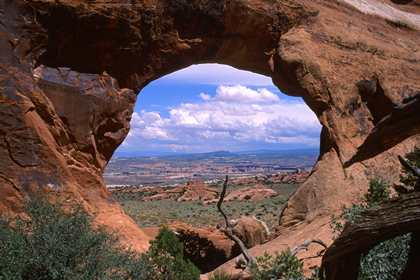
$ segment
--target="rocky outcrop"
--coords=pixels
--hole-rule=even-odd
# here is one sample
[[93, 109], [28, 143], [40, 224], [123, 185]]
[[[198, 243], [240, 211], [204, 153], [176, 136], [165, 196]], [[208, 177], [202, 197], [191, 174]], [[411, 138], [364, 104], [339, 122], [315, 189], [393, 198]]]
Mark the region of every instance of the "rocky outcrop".
[[305, 182], [308, 177], [310, 173], [311, 172], [304, 171], [306, 172], [300, 171], [295, 171], [297, 172], [290, 173], [276, 174], [276, 175], [269, 178], [268, 181], [274, 183], [281, 183], [296, 184], [300, 184]]
[[[185, 257], [189, 259], [200, 268], [201, 272], [207, 272], [213, 269], [227, 261], [239, 255], [241, 252], [238, 246], [224, 234], [219, 231], [219, 227], [225, 227], [222, 221], [217, 227], [207, 226], [201, 229], [197, 229], [186, 223], [177, 222], [176, 223], [165, 224], [175, 232], [184, 245]], [[253, 219], [248, 217], [241, 217], [233, 222], [233, 231], [244, 243], [251, 247], [261, 244], [265, 239], [261, 225]], [[146, 232], [152, 232], [152, 229], [147, 229]]]
[[[233, 233], [241, 239], [244, 244], [250, 247], [253, 247], [262, 243], [266, 240], [266, 238], [262, 229], [262, 225], [254, 219], [250, 217], [243, 216], [238, 219], [235, 219], [230, 221], [233, 228]], [[223, 221], [216, 226], [217, 229], [225, 228], [227, 222]]]
[[172, 189], [167, 190], [152, 196], [142, 198], [142, 201], [152, 201], [165, 199], [167, 198], [181, 196], [176, 200], [179, 202], [183, 201], [200, 200], [207, 200], [212, 199], [218, 194], [218, 190], [209, 187], [205, 185], [202, 181], [198, 180], [194, 181], [190, 179], [187, 184], [183, 184]]
[[[267, 188], [260, 183], [259, 183], [255, 185], [256, 186], [242, 188], [238, 190], [230, 192], [224, 199], [223, 201], [244, 201], [253, 202], [262, 200], [271, 197], [276, 196], [279, 194], [277, 192], [271, 189]], [[218, 202], [218, 199], [212, 199], [214, 200], [210, 200], [203, 202], [204, 205]]]
[[179, 202], [181, 201], [202, 200], [209, 200], [214, 198], [219, 192], [219, 191], [213, 188], [207, 187], [202, 181], [198, 180], [194, 181], [191, 180], [187, 182], [187, 183], [184, 194], [176, 200]]
[[[418, 137], [411, 137], [418, 132], [418, 110], [396, 114], [406, 128], [389, 141], [383, 139], [387, 134], [375, 134], [373, 143], [386, 143], [387, 151], [370, 153], [358, 148], [376, 128], [386, 131], [387, 123], [380, 120], [398, 110], [405, 97], [419, 93], [418, 77], [420, 72], [419, 55], [420, 6], [417, 1], [368, 0], [364, 1], [263, 0], [179, 1], [84, 1], [16, 0], [0, 2], [0, 159], [0, 210], [4, 212], [19, 212], [19, 197], [25, 189], [46, 186], [71, 202], [82, 202], [89, 211], [98, 213], [97, 221], [121, 229], [128, 242], [143, 250], [147, 247], [147, 238], [123, 212], [110, 196], [101, 178], [105, 165], [127, 133], [136, 93], [152, 81], [162, 76], [195, 63], [222, 63], [272, 77], [274, 84], [284, 93], [303, 98], [322, 124], [320, 158], [308, 179], [290, 200], [281, 214], [278, 234], [286, 235], [290, 230], [312, 226], [315, 221], [339, 209], [341, 204], [360, 201], [367, 186], [367, 177], [378, 171], [392, 180], [398, 176], [396, 155], [405, 153], [420, 142]], [[359, 151], [364, 162], [344, 166]]]
[[205, 229], [197, 229], [188, 224], [180, 222], [167, 224], [166, 225], [175, 232], [184, 245], [184, 256], [189, 259], [203, 272], [207, 272], [212, 270], [230, 259], [231, 259], [240, 254], [240, 248], [235, 246], [235, 243], [214, 227], [207, 226]]
[[153, 186], [155, 187], [150, 187], [132, 188], [108, 188], [108, 191], [111, 193], [117, 193], [115, 194], [122, 193], [136, 193], [153, 194], [157, 194], [165, 192], [161, 186]]

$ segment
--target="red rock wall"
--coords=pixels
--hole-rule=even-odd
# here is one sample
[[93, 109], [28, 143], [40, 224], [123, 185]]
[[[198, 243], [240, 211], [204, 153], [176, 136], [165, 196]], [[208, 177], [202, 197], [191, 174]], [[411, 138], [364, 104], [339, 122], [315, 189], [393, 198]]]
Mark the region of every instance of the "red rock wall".
[[[99, 212], [98, 220], [113, 227], [122, 227], [125, 235], [142, 250], [147, 247], [147, 239], [111, 198], [102, 180], [104, 167], [127, 133], [136, 93], [150, 82], [162, 76], [195, 63], [218, 62], [270, 76], [283, 93], [302, 97], [318, 117], [323, 127], [321, 135], [321, 157], [308, 181], [291, 199], [280, 218], [281, 232], [293, 225], [308, 222], [336, 211], [342, 202], [356, 202], [367, 185], [367, 177], [378, 171], [391, 170], [386, 174], [391, 178], [397, 173], [395, 155], [404, 153], [420, 142], [417, 138], [406, 141], [394, 149], [365, 162], [343, 170], [343, 163], [349, 160], [379, 121], [407, 96], [419, 92], [419, 51], [420, 8], [417, 0], [405, 5], [394, 4], [390, 1], [370, 0], [362, 8], [354, 5], [359, 1], [312, 1], [308, 0], [288, 1], [263, 0], [181, 1], [81, 1], [16, 0], [0, 2], [0, 84], [2, 101], [0, 105], [0, 209], [17, 211], [19, 194], [28, 187], [46, 186], [56, 190], [66, 199], [84, 202], [89, 211]], [[392, 139], [393, 146], [412, 134], [406, 133]], [[412, 116], [405, 121], [417, 125]], [[378, 146], [387, 139], [378, 139]]]

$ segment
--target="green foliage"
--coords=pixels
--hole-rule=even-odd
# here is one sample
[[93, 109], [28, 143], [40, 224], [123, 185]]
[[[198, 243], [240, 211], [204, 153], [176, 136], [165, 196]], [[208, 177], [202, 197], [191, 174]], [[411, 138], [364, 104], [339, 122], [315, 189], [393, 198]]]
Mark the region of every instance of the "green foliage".
[[349, 208], [348, 208], [344, 206], [343, 205], [341, 214], [337, 216], [333, 215], [331, 216], [332, 222], [331, 220], [331, 225], [334, 234], [338, 234], [337, 235], [332, 237], [334, 241], [343, 230], [346, 222], [351, 220], [357, 215], [368, 208], [366, 205], [362, 204], [357, 205], [355, 204], [351, 204], [353, 205]]
[[52, 203], [51, 197], [44, 193], [35, 192], [30, 194], [24, 201], [23, 209], [26, 214], [11, 218], [3, 216], [0, 220], [0, 279], [114, 279], [146, 279], [143, 272], [148, 270], [149, 264], [143, 257], [135, 253], [118, 247], [116, 236], [103, 227], [92, 227], [92, 217], [78, 205], [74, 207], [65, 207], [62, 202]]
[[253, 280], [263, 280], [286, 279], [305, 279], [303, 273], [303, 262], [299, 260], [296, 256], [291, 254], [290, 250], [285, 250], [280, 253], [276, 252], [274, 256], [266, 253], [261, 257], [256, 258], [257, 264], [251, 266], [250, 274], [253, 276]]
[[368, 191], [365, 195], [365, 200], [367, 204], [367, 207], [372, 207], [379, 204], [383, 202], [389, 198], [391, 193], [389, 189], [390, 185], [388, 181], [387, 181], [383, 178], [377, 175], [375, 179], [371, 179], [370, 182]]
[[[407, 186], [415, 189], [420, 190], [420, 187], [418, 178], [412, 175], [412, 173], [408, 171], [404, 166], [402, 172], [404, 173], [400, 175], [400, 182], [401, 182]], [[408, 162], [413, 166], [417, 168], [420, 168], [420, 148], [416, 146], [412, 152], [406, 154], [405, 156]]]
[[399, 279], [408, 257], [408, 249], [410, 244], [411, 234], [406, 234], [383, 242], [376, 246], [367, 253], [362, 256], [360, 267], [359, 280], [388, 280]]
[[[398, 279], [401, 274], [407, 259], [408, 255], [411, 234], [407, 234], [383, 242], [373, 248], [362, 256], [360, 266], [359, 280], [385, 280]], [[361, 212], [383, 202], [389, 198], [390, 194], [389, 188], [390, 184], [378, 175], [376, 178], [371, 180], [369, 185], [369, 189], [365, 196], [365, 204], [354, 205], [350, 208], [343, 207], [342, 212], [337, 218], [333, 216], [332, 227], [335, 233], [340, 233], [343, 229], [346, 222], [351, 220]]]
[[[375, 206], [388, 199], [390, 195], [389, 189], [390, 185], [386, 180], [377, 175], [375, 179], [371, 179], [369, 184], [369, 188], [365, 196], [365, 203], [361, 204], [354, 204], [349, 208], [343, 206], [341, 214], [338, 216], [332, 215], [332, 219], [331, 226], [336, 234], [339, 234], [344, 228], [346, 222], [352, 220], [355, 216], [359, 214], [363, 211]], [[338, 237], [333, 237], [334, 240]]]
[[151, 246], [147, 255], [154, 265], [154, 272], [149, 279], [158, 280], [197, 280], [200, 276], [200, 272], [196, 266], [190, 261], [184, 259], [184, 249], [183, 245], [178, 238], [167, 226], [163, 226], [159, 230], [158, 234], [155, 240], [151, 241], [150, 240]]
[[209, 278], [209, 280], [230, 280], [232, 279], [230, 274], [223, 270], [216, 270]]
[[151, 246], [149, 251], [151, 256], [169, 255], [174, 258], [176, 257], [183, 256], [183, 244], [179, 240], [172, 230], [171, 230], [166, 226], [161, 226], [155, 240], [150, 241]]

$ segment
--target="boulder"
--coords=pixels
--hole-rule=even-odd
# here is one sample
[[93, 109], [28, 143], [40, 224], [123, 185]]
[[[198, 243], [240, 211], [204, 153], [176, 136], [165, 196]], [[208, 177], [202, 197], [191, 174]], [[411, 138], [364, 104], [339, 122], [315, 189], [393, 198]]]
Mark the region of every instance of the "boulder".
[[[241, 253], [239, 247], [225, 235], [219, 231], [220, 227], [224, 227], [224, 222], [219, 223], [217, 227], [210, 226], [206, 226], [200, 229], [195, 228], [188, 224], [180, 222], [165, 224], [177, 234], [180, 239], [184, 244], [185, 256], [198, 266], [202, 272], [208, 272], [228, 260], [237, 256]], [[233, 231], [246, 245], [251, 247], [260, 244], [266, 240], [261, 226], [258, 222], [251, 218], [247, 217], [241, 217], [234, 221]], [[146, 232], [151, 232], [147, 230]]]
[[278, 183], [298, 184], [301, 184], [305, 182], [308, 177], [310, 173], [311, 172], [305, 171], [306, 172], [299, 171], [301, 172], [285, 173], [280, 173], [273, 176], [268, 179], [269, 182]]
[[[262, 225], [257, 221], [250, 217], [242, 216], [238, 219], [232, 220], [230, 221], [233, 226], [233, 230], [234, 234], [238, 236], [246, 246], [252, 247], [261, 244], [266, 241], [266, 238], [263, 229]], [[217, 226], [218, 229], [223, 228], [227, 225], [223, 220]]]
[[207, 187], [202, 181], [198, 180], [194, 181], [190, 180], [187, 184], [183, 195], [177, 199], [178, 202], [182, 201], [201, 200], [208, 200], [213, 199], [217, 195], [219, 191], [213, 188]]
[[153, 193], [163, 193], [164, 191], [161, 186], [156, 186], [152, 187], [143, 187], [138, 190], [141, 192], [143, 192], [148, 194]]
[[165, 199], [167, 198], [181, 196], [176, 200], [179, 202], [184, 201], [201, 200], [205, 200], [212, 199], [218, 194], [218, 190], [206, 186], [202, 181], [198, 180], [194, 181], [190, 180], [186, 183], [188, 184], [183, 184], [173, 189], [170, 189], [149, 197], [142, 198], [143, 201], [151, 201]]
[[184, 245], [184, 256], [189, 259], [203, 272], [207, 272], [212, 270], [230, 259], [235, 257], [240, 254], [240, 249], [235, 244], [235, 243], [218, 230], [215, 228], [207, 227], [204, 229], [197, 229], [188, 224], [180, 222], [165, 224], [175, 232]]
[[[251, 187], [247, 187], [234, 191], [230, 192], [224, 199], [224, 201], [246, 201], [253, 202], [262, 200], [271, 197], [276, 196], [279, 194], [277, 192], [271, 189], [267, 188], [260, 183], [257, 183], [255, 186]], [[203, 204], [207, 204], [216, 203], [218, 202], [218, 199], [214, 199], [207, 201], [203, 202]]]
[[142, 201], [153, 201], [165, 199], [172, 197], [176, 197], [182, 195], [185, 191], [186, 189], [186, 185], [184, 184], [179, 186], [178, 186], [173, 189], [170, 189], [152, 196], [148, 197], [144, 197], [143, 196]]

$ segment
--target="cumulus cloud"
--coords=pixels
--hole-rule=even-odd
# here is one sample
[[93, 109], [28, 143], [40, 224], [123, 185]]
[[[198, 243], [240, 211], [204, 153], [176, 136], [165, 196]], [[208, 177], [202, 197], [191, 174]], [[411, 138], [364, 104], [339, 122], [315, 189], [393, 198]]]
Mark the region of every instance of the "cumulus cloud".
[[208, 94], [200, 93], [199, 97], [206, 101], [212, 100], [223, 101], [227, 101], [241, 103], [269, 103], [275, 101], [280, 101], [279, 97], [265, 88], [261, 88], [256, 90], [246, 87], [242, 85], [228, 86], [221, 85], [217, 87], [216, 94], [213, 98]]
[[313, 113], [304, 103], [280, 101], [277, 95], [262, 89], [257, 91], [241, 86], [220, 86], [213, 98], [203, 93], [199, 96], [207, 102], [199, 103], [184, 103], [170, 110], [168, 118], [163, 118], [159, 112], [143, 111], [134, 113], [131, 124], [132, 128], [127, 139], [129, 143], [139, 139], [164, 141], [166, 145], [172, 145], [176, 150], [197, 147], [207, 150], [228, 149], [232, 150], [239, 149], [241, 143], [254, 142], [280, 144], [289, 143], [310, 146], [319, 145], [319, 133], [321, 126]]

